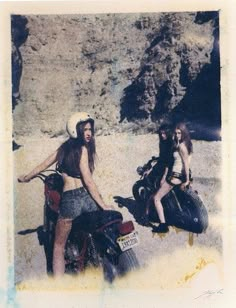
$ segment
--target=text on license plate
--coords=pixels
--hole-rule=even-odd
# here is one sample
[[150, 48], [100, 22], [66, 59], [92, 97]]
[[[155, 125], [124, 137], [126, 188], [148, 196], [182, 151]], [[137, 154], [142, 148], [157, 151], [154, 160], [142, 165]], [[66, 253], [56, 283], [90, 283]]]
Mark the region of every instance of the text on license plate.
[[119, 237], [117, 240], [117, 241], [119, 245], [121, 250], [124, 251], [125, 251], [139, 244], [139, 240], [138, 233], [139, 232], [135, 231], [131, 233], [124, 236]]

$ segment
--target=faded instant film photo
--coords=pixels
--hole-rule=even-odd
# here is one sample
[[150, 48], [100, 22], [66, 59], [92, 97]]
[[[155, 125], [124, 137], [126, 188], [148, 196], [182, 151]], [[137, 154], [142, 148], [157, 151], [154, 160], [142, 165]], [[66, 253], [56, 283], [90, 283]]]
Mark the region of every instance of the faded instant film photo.
[[3, 133], [1, 132], [3, 191], [3, 206], [1, 218], [3, 257], [3, 275], [1, 283], [1, 302], [8, 307], [45, 307], [54, 304], [58, 307], [233, 307], [233, 255], [234, 230], [231, 178], [231, 149], [230, 118], [231, 104], [227, 81], [230, 81], [227, 58], [230, 5], [203, 3], [158, 3], [92, 2], [56, 2], [1, 3], [3, 32], [1, 39], [1, 65], [3, 69], [1, 111]]

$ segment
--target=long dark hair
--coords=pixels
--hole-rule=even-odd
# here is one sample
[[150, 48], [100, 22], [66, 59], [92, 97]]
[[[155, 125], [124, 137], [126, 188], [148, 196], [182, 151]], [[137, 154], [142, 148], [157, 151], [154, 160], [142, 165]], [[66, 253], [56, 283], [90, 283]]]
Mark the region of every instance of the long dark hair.
[[186, 146], [189, 154], [193, 153], [193, 147], [192, 143], [188, 129], [184, 123], [178, 123], [177, 125], [176, 123], [175, 130], [178, 129], [181, 131], [181, 138], [180, 143], [182, 143], [183, 142]]
[[[159, 160], [163, 162], [166, 165], [168, 165], [172, 163], [171, 158], [173, 146], [173, 129], [170, 125], [166, 124], [164, 124], [160, 126], [158, 130], [159, 140]], [[163, 140], [161, 135], [162, 133], [163, 132], [166, 134], [167, 138], [166, 140]]]
[[[77, 138], [70, 138], [61, 145], [58, 151], [57, 157], [59, 169], [61, 168], [67, 171], [69, 175], [74, 176], [72, 175], [77, 175], [80, 173], [79, 164], [81, 157], [82, 150], [82, 146], [85, 146], [87, 148], [88, 152], [89, 168], [92, 173], [95, 167], [96, 148], [94, 136], [94, 125], [93, 121], [85, 121], [87, 122], [78, 123], [76, 127], [77, 133]], [[91, 123], [92, 135], [89, 143], [86, 143], [84, 139], [84, 127], [88, 122]]]

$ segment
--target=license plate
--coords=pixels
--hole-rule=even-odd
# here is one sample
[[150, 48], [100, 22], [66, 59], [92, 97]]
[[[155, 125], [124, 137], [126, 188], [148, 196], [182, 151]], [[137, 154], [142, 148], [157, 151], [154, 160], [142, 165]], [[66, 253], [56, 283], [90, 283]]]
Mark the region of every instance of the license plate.
[[124, 251], [125, 251], [139, 244], [139, 241], [138, 232], [136, 231], [133, 232], [128, 234], [124, 236], [119, 237], [117, 240], [117, 241], [119, 245], [121, 250]]

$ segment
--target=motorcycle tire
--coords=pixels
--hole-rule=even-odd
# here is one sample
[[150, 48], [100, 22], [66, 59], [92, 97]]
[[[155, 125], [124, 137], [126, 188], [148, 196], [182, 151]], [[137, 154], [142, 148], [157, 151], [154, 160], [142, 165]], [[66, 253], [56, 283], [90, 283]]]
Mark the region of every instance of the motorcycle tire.
[[118, 275], [117, 266], [116, 266], [105, 256], [103, 256], [102, 260], [102, 264], [103, 270], [104, 280], [110, 283], [112, 283], [114, 280]]
[[150, 196], [151, 195], [151, 191], [148, 189], [143, 180], [138, 180], [133, 186], [132, 191], [134, 198], [135, 199], [137, 203], [141, 203], [141, 204], [146, 202]]
[[182, 209], [182, 219], [177, 222], [176, 226], [184, 229], [191, 232], [200, 234], [206, 230], [208, 226], [208, 215], [207, 210], [197, 192], [196, 192], [191, 189], [189, 189], [184, 192], [178, 191], [177, 194], [177, 198], [180, 200]]
[[[201, 199], [197, 193], [191, 189], [184, 191], [178, 189], [174, 189], [167, 194], [162, 200], [164, 212], [167, 224], [193, 233], [199, 234], [203, 232], [207, 229], [208, 225], [208, 215], [207, 210]], [[159, 223], [160, 222], [154, 206], [154, 204], [151, 204], [149, 212], [149, 219], [150, 221]]]
[[120, 255], [117, 267], [118, 267], [119, 276], [122, 276], [126, 274], [139, 268], [140, 266], [137, 258], [133, 250], [131, 249], [125, 251]]
[[140, 266], [137, 258], [133, 250], [129, 248], [129, 250], [122, 252], [120, 256], [119, 257], [118, 262], [116, 265], [111, 262], [106, 256], [104, 256], [103, 261], [103, 266], [104, 276], [105, 280], [111, 283], [113, 282], [116, 277], [123, 276], [132, 271], [137, 270]]

